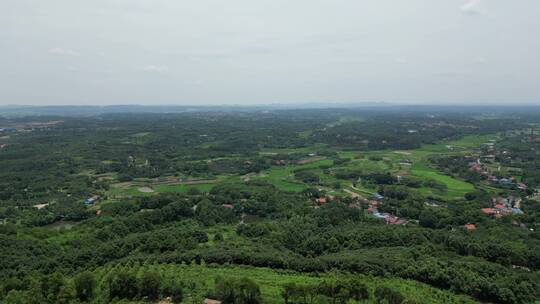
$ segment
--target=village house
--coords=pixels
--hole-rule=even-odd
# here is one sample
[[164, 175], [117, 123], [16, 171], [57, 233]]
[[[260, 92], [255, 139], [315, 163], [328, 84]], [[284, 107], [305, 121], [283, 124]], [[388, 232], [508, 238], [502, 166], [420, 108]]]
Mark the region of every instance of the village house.
[[398, 217], [389, 213], [379, 213], [378, 211], [374, 211], [373, 215], [378, 218], [384, 219], [388, 225], [398, 225], [405, 224], [406, 222], [406, 220], [398, 218]]
[[87, 205], [92, 205], [100, 199], [100, 196], [96, 195], [93, 195], [93, 196], [86, 199], [85, 199], [84, 203]]
[[525, 190], [528, 188], [523, 182], [515, 183], [515, 177], [505, 178], [498, 178], [487, 170], [483, 168], [479, 161], [470, 161], [468, 164], [469, 170], [474, 172], [480, 175], [485, 178], [489, 181], [493, 183], [507, 188], [516, 186], [518, 189]]
[[377, 218], [384, 219], [386, 223], [386, 224], [395, 225], [401, 225], [407, 223], [407, 219], [401, 219], [398, 217], [392, 214], [388, 213], [380, 213], [378, 210], [377, 205], [374, 205], [370, 204], [367, 210], [368, 214], [370, 214], [376, 217]]
[[466, 230], [471, 231], [477, 230], [476, 229], [476, 225], [474, 224], [469, 223], [467, 224], [466, 224], [463, 226]]
[[513, 184], [512, 180], [508, 178], [503, 178], [499, 179], [499, 184], [506, 186], [509, 186]]
[[380, 194], [376, 192], [372, 194], [372, 199], [373, 199], [377, 201], [383, 200], [384, 198], [385, 197]]
[[517, 184], [517, 188], [521, 190], [527, 190], [527, 186], [522, 182], [520, 182]]
[[482, 208], [481, 210], [484, 214], [493, 215], [495, 214], [495, 209], [491, 208]]
[[513, 207], [515, 208], [511, 208], [512, 212], [512, 214], [516, 215], [519, 214], [523, 214], [524, 212], [519, 208], [517, 208]]
[[322, 205], [326, 204], [327, 200], [326, 201], [326, 197], [320, 197], [322, 198], [318, 198], [317, 197], [316, 202], [318, 205]]

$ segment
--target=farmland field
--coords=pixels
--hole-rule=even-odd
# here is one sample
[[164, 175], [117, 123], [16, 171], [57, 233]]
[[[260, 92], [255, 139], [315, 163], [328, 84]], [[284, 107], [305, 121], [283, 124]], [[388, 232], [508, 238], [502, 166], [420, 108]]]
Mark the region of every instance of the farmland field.
[[[302, 274], [290, 271], [277, 271], [265, 268], [243, 267], [222, 267], [194, 265], [143, 265], [138, 268], [133, 268], [134, 272], [157, 272], [163, 274], [164, 279], [181, 280], [192, 286], [191, 291], [186, 297], [197, 299], [203, 297], [205, 293], [214, 288], [214, 281], [217, 277], [230, 278], [238, 278], [247, 277], [253, 280], [262, 287], [261, 291], [264, 302], [274, 304], [283, 303], [281, 299], [281, 288], [284, 284], [293, 283], [304, 285], [311, 285], [318, 284], [324, 281], [334, 281], [338, 278], [355, 277], [368, 286], [372, 294], [376, 286], [389, 286], [408, 295], [407, 299], [419, 304], [442, 303], [456, 303], [464, 304], [477, 302], [465, 296], [458, 296], [412, 281], [396, 279], [385, 279], [366, 276], [356, 276], [340, 273], [317, 275]], [[99, 268], [95, 272], [97, 277], [103, 279], [110, 273], [122, 268], [127, 269], [131, 267], [116, 266]], [[376, 303], [373, 299], [361, 303], [372, 304]]]

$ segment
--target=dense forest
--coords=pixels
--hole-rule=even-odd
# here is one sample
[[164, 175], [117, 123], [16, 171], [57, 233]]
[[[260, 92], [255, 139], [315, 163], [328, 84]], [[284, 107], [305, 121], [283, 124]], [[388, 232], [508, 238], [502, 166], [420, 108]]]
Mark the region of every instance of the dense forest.
[[446, 111], [402, 111], [359, 109], [192, 111], [181, 113], [111, 113], [84, 115], [0, 116], [0, 303], [134, 303], [138, 302], [195, 303], [212, 300], [228, 303], [534, 303], [540, 300], [540, 115], [533, 113], [498, 112], [493, 114]]

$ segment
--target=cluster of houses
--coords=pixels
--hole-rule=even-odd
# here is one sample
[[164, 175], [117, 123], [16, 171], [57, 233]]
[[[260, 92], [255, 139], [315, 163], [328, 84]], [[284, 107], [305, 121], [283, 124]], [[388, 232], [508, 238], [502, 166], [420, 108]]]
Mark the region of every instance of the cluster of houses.
[[474, 172], [480, 175], [492, 183], [500, 185], [506, 187], [516, 187], [521, 190], [526, 190], [527, 186], [522, 182], [516, 182], [515, 177], [505, 178], [498, 178], [487, 170], [483, 168], [479, 160], [475, 161], [469, 161], [469, 169]]
[[[498, 218], [510, 215], [523, 214], [523, 212], [520, 208], [521, 199], [517, 199], [512, 196], [505, 197], [493, 197], [491, 200], [492, 207], [488, 208], [482, 208], [481, 210], [484, 214], [488, 215], [493, 218]], [[463, 224], [463, 228], [469, 231], [473, 231], [476, 230], [476, 224], [468, 223], [464, 225]], [[514, 222], [512, 222], [517, 224], [518, 222], [514, 220]]]
[[315, 204], [314, 208], [317, 209], [321, 206], [327, 203], [328, 202], [332, 201], [336, 201], [337, 199], [337, 197], [333, 195], [328, 195], [326, 196], [317, 198], [316, 200], [315, 198]]
[[[398, 217], [389, 213], [383, 212], [384, 213], [379, 212], [378, 208], [382, 203], [384, 196], [378, 193], [373, 193], [370, 199], [366, 199], [359, 196], [355, 197], [356, 202], [349, 205], [349, 208], [354, 208], [361, 209], [367, 207], [367, 213], [377, 218], [384, 219], [387, 224], [394, 225], [401, 225], [407, 223], [407, 220]], [[327, 203], [337, 200], [337, 197], [333, 195], [327, 195], [315, 199], [315, 205], [313, 208], [317, 209], [321, 206]]]
[[398, 217], [389, 213], [383, 212], [384, 213], [379, 212], [378, 207], [382, 202], [385, 197], [376, 192], [372, 194], [371, 198], [368, 202], [368, 207], [367, 212], [375, 217], [380, 219], [384, 219], [387, 224], [394, 225], [401, 225], [407, 223], [407, 220]]
[[[376, 217], [385, 220], [387, 224], [394, 225], [402, 225], [407, 223], [407, 220], [398, 217], [389, 213], [379, 213], [377, 209], [372, 209], [371, 214]], [[370, 212], [369, 208], [367, 212]]]
[[520, 199], [516, 199], [512, 196], [506, 198], [500, 197], [496, 197], [492, 198], [492, 208], [482, 208], [481, 210], [482, 212], [495, 218], [499, 218], [503, 216], [514, 215], [519, 214], [523, 214], [523, 212], [520, 208]]

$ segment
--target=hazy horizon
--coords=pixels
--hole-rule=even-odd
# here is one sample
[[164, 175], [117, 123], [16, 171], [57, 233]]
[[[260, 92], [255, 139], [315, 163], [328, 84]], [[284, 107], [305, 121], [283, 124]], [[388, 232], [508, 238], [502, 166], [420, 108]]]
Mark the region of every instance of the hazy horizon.
[[5, 0], [0, 5], [0, 105], [86, 105], [218, 106], [335, 104], [355, 105], [378, 103], [404, 105], [540, 105], [540, 61], [538, 57], [540, 53], [540, 2], [532, 0], [514, 1], [492, 0], [330, 1], [239, 0], [226, 2], [215, 0], [187, 1], [159, 0], [100, 0], [90, 1], [54, 0], [45, 2], [36, 0]]

